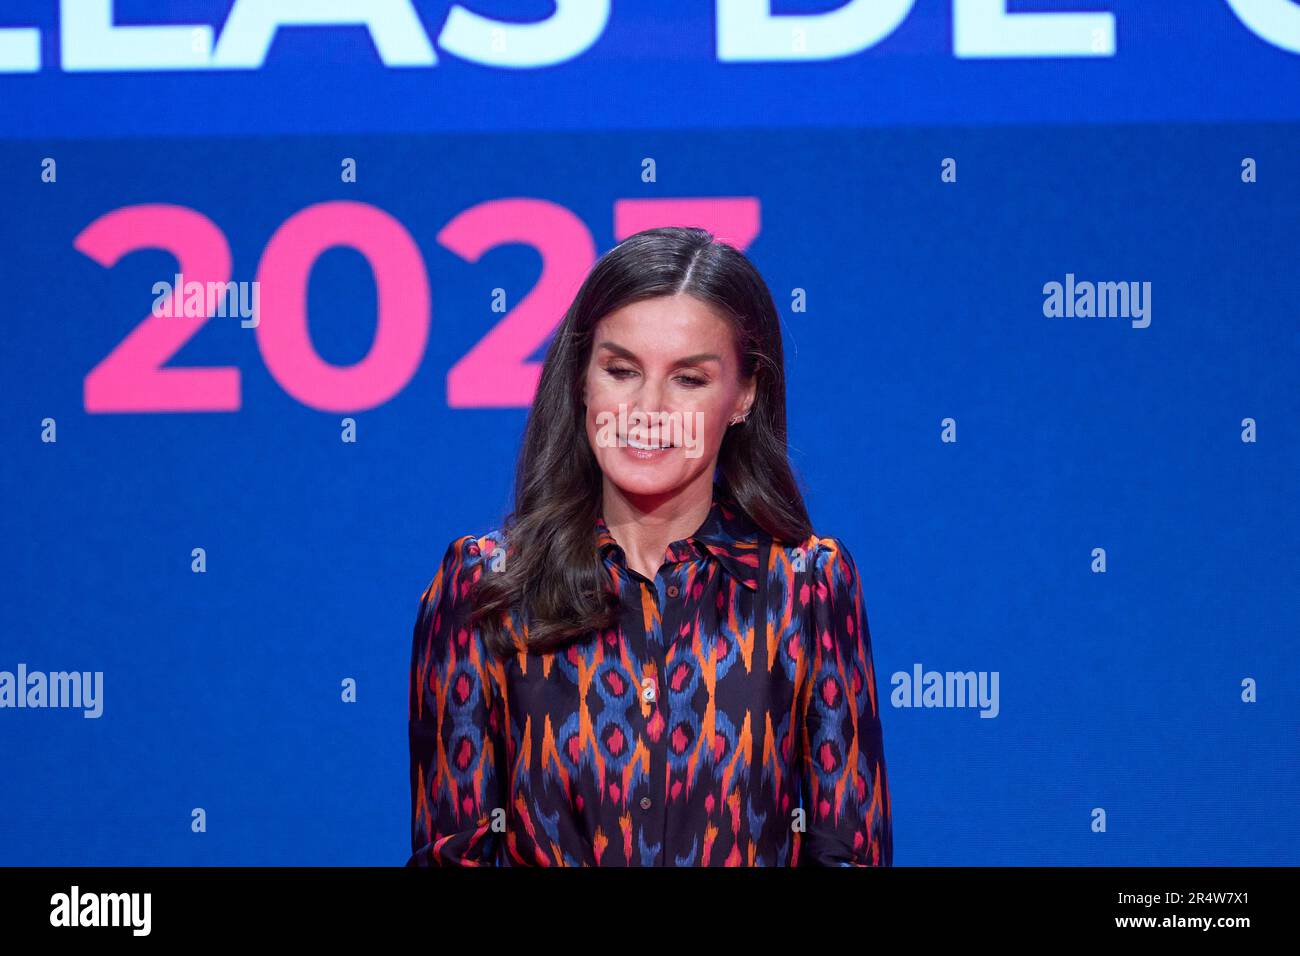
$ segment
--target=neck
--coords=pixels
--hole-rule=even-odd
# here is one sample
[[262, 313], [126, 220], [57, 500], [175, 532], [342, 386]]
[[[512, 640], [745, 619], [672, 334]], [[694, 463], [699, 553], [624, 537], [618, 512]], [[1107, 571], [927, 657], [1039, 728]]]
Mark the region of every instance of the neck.
[[694, 482], [667, 494], [651, 496], [628, 495], [605, 479], [602, 494], [602, 513], [607, 527], [624, 552], [629, 567], [649, 580], [654, 580], [664, 560], [668, 545], [694, 533], [705, 521], [713, 500], [713, 477], [706, 471]]

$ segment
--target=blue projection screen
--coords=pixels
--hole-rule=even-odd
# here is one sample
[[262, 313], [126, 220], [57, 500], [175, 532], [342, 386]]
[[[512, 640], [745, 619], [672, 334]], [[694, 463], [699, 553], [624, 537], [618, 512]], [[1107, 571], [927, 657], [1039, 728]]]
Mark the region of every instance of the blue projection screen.
[[[792, 455], [818, 533], [847, 541], [860, 566], [879, 680], [898, 865], [1231, 865], [1300, 863], [1300, 510], [1300, 5], [1289, 0], [1014, 0], [669, 0], [269, 4], [248, 0], [17, 0], [0, 11], [1, 282], [9, 308], [3, 370], [3, 626], [0, 630], [0, 863], [15, 865], [401, 864], [408, 854], [407, 674], [416, 604], [452, 537], [497, 528], [510, 504], [516, 451], [546, 342], [595, 259], [624, 236], [656, 224], [701, 224], [746, 250], [766, 278], [783, 318]], [[231, 309], [185, 311], [188, 284], [232, 283]], [[975, 697], [950, 693], [968, 675]]]

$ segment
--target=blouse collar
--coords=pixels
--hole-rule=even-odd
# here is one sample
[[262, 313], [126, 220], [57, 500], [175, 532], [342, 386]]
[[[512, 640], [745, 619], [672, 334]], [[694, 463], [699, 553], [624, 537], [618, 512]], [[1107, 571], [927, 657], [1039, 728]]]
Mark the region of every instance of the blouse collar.
[[[674, 562], [690, 560], [696, 557], [712, 557], [739, 582], [752, 590], [757, 588], [758, 577], [757, 573], [759, 529], [738, 506], [722, 503], [715, 494], [707, 516], [700, 527], [693, 535], [670, 543], [667, 549], [667, 559]], [[622, 549], [603, 520], [603, 515], [597, 515], [596, 526], [598, 548], [602, 556], [615, 551], [621, 559], [625, 557]]]

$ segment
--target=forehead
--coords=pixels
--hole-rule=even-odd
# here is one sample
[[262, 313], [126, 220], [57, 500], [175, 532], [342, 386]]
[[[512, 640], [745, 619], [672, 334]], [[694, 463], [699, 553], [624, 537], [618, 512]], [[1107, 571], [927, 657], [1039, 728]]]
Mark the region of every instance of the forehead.
[[694, 297], [685, 294], [669, 297], [658, 297], [629, 304], [609, 313], [596, 324], [594, 339], [598, 346], [602, 340], [612, 340], [644, 357], [659, 356], [670, 358], [697, 352], [715, 351], [725, 357], [732, 355], [734, 332], [731, 324], [718, 310]]

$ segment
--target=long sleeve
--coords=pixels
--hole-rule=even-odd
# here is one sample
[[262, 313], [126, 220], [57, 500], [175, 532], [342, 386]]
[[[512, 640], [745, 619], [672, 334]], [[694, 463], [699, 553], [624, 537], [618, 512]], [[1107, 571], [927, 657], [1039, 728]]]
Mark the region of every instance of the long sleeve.
[[505, 751], [497, 689], [499, 672], [475, 629], [468, 627], [469, 590], [483, 570], [484, 558], [474, 536], [464, 535], [449, 544], [441, 566], [422, 596], [414, 629], [409, 691], [409, 729], [412, 854], [406, 866], [499, 866], [505, 815], [501, 773]]
[[801, 766], [806, 831], [801, 842], [799, 866], [892, 866], [892, 822], [879, 707], [869, 631], [857, 569], [846, 546], [834, 538], [821, 538], [813, 551], [807, 611], [811, 619], [811, 657], [802, 705], [805, 725]]

